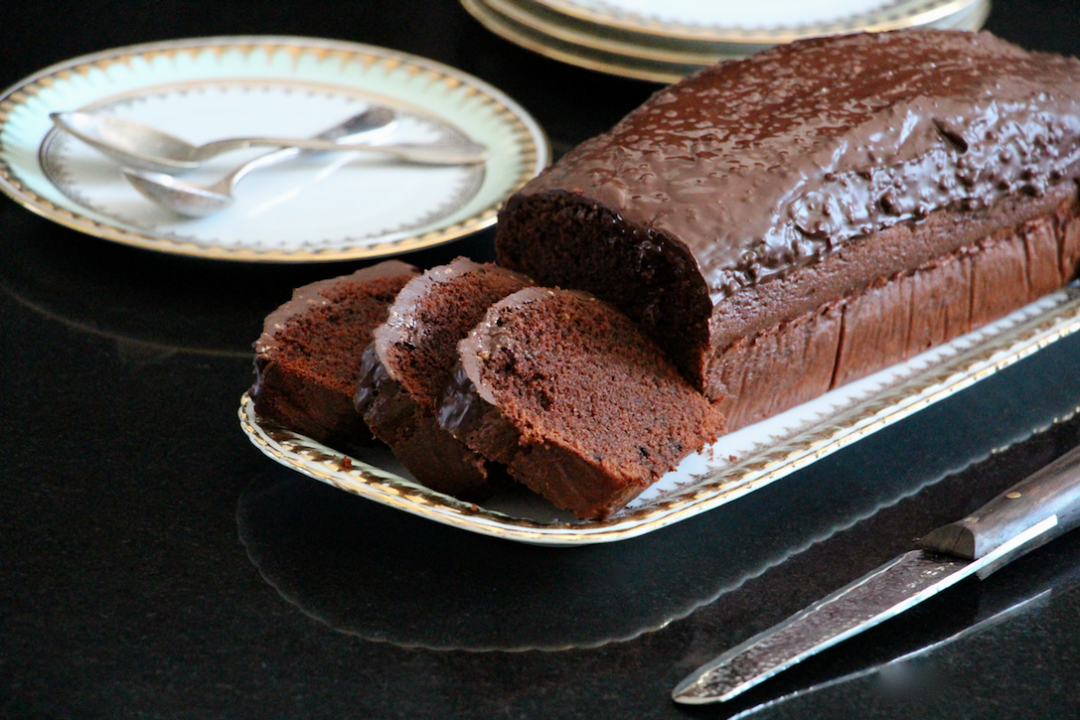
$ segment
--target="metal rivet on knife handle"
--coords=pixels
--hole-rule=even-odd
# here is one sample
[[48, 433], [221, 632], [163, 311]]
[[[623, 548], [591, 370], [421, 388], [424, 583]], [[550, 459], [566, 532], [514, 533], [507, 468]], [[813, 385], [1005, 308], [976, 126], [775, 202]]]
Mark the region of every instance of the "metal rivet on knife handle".
[[1016, 535], [1051, 515], [1058, 515], [1058, 524], [1053, 532], [1040, 538], [1041, 542], [1027, 546], [1012, 559], [1080, 525], [1080, 448], [1076, 448], [992, 500], [971, 517], [939, 528], [929, 533], [916, 544], [921, 548], [951, 554], [971, 560], [979, 559]]

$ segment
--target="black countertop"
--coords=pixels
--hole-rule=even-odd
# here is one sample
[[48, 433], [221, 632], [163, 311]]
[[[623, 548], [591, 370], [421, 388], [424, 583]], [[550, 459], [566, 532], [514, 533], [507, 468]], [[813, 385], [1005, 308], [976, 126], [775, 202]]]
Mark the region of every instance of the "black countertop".
[[[969, 580], [925, 606], [794, 670], [730, 708], [687, 709], [668, 700], [672, 686], [698, 664], [908, 548], [911, 539], [974, 508], [1080, 441], [1079, 337], [1063, 340], [981, 383], [731, 505], [637, 539], [574, 549], [543, 549], [482, 537], [414, 518], [308, 480], [266, 459], [240, 433], [235, 410], [252, 377], [250, 347], [266, 315], [298, 285], [355, 269], [356, 263], [272, 267], [181, 258], [129, 248], [77, 234], [37, 217], [5, 198], [0, 206], [0, 716], [15, 718], [251, 718], [272, 717], [621, 718], [722, 716], [818, 683], [827, 686], [762, 709], [753, 717], [1016, 718], [1076, 717], [1080, 698], [1080, 536], [1066, 536], [982, 582]], [[491, 36], [453, 1], [112, 3], [92, 1], [9, 3], [0, 15], [0, 87], [66, 58], [112, 47], [169, 38], [266, 33], [340, 38], [403, 50], [452, 64], [503, 89], [535, 115], [560, 153], [614, 123], [659, 86], [560, 65]], [[1074, 2], [998, 0], [987, 27], [1028, 47], [1080, 55], [1080, 21]], [[461, 254], [491, 258], [490, 231], [410, 258], [429, 267]], [[828, 684], [885, 658], [958, 636], [902, 665]]]

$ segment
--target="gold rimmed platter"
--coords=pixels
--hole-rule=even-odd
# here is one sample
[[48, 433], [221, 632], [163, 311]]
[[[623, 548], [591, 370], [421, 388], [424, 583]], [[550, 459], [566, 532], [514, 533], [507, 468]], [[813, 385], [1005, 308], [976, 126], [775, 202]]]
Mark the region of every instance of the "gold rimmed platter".
[[[266, 262], [300, 262], [375, 258], [446, 243], [492, 225], [501, 202], [550, 162], [550, 150], [544, 131], [524, 109], [496, 88], [446, 65], [384, 48], [322, 39], [278, 36], [239, 36], [170, 41], [109, 50], [59, 63], [19, 82], [0, 95], [0, 189], [25, 207], [55, 222], [92, 236], [157, 251], [215, 259]], [[236, 190], [236, 205], [208, 218], [184, 219], [150, 203], [125, 182], [116, 163], [51, 125], [49, 112], [75, 110], [103, 113], [152, 125], [197, 144], [221, 137], [260, 135], [309, 137], [375, 104], [396, 110], [397, 121], [378, 142], [482, 143], [490, 153], [483, 165], [442, 167], [407, 165], [360, 154], [312, 154], [253, 174]], [[185, 174], [185, 179], [207, 183], [263, 150], [251, 150], [220, 156], [202, 169]]]
[[959, 392], [1080, 329], [1080, 287], [1073, 285], [972, 333], [760, 423], [722, 437], [716, 444], [689, 457], [617, 514], [604, 521], [580, 521], [527, 493], [497, 496], [481, 505], [462, 502], [419, 486], [386, 452], [346, 452], [328, 447], [257, 416], [249, 395], [242, 398], [239, 414], [242, 429], [257, 448], [272, 459], [303, 474], [349, 492], [434, 521], [486, 535], [538, 545], [568, 546], [617, 541], [645, 534], [731, 502]]

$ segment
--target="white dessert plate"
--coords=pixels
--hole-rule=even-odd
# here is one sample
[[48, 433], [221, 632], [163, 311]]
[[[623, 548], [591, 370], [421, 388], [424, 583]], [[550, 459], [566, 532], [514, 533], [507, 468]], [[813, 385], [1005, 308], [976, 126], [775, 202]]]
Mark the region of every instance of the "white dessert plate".
[[[657, 82], [674, 82], [697, 70], [721, 60], [742, 57], [779, 43], [814, 34], [805, 27], [782, 35], [778, 30], [759, 36], [740, 31], [724, 40], [646, 34], [621, 27], [604, 25], [572, 15], [559, 12], [540, 0], [461, 0], [465, 9], [490, 31], [529, 50], [562, 62], [606, 73]], [[930, 20], [923, 26], [941, 29], [977, 30], [982, 27], [988, 14], [989, 4], [987, 0], [961, 4], [958, 12], [942, 16], [918, 15], [915, 20]], [[884, 23], [879, 29], [888, 29], [889, 25]]]
[[1080, 330], [1080, 287], [1074, 285], [1040, 300], [986, 327], [760, 423], [722, 437], [715, 445], [691, 456], [615, 515], [604, 521], [579, 521], [531, 494], [497, 496], [481, 505], [462, 502], [418, 485], [386, 451], [347, 455], [256, 416], [250, 396], [244, 394], [239, 411], [241, 426], [255, 446], [282, 465], [346, 491], [445, 524], [491, 536], [540, 545], [567, 546], [616, 541], [638, 536], [718, 507], [762, 487], [960, 391], [1052, 343]]
[[565, 39], [554, 34], [545, 33], [502, 12], [482, 0], [461, 0], [463, 7], [479, 22], [492, 33], [533, 52], [561, 62], [608, 74], [663, 83], [675, 82], [707, 64], [716, 60], [701, 55], [695, 63], [682, 63], [654, 58], [640, 58], [603, 49], [597, 49]]
[[696, 0], [533, 0], [568, 16], [588, 21], [596, 25], [664, 37], [700, 41], [778, 44], [805, 37], [863, 31], [879, 31], [931, 25], [967, 11], [973, 6], [987, 4], [986, 0], [759, 0], [753, 3], [703, 2]]
[[[159, 251], [217, 259], [290, 262], [373, 258], [445, 243], [494, 224], [501, 201], [539, 172], [551, 159], [545, 133], [520, 106], [492, 86], [450, 67], [412, 55], [354, 43], [296, 37], [252, 36], [177, 40], [110, 50], [62, 62], [21, 81], [0, 95], [0, 189], [25, 207], [65, 226], [101, 238]], [[122, 178], [118, 164], [54, 127], [48, 116], [53, 111], [86, 110], [147, 123], [195, 143], [226, 137], [260, 135], [309, 137], [374, 104], [396, 109], [399, 121], [372, 138], [378, 142], [479, 142], [489, 148], [489, 159], [483, 165], [440, 167], [396, 163], [372, 155], [327, 153], [307, 156], [251, 174], [234, 192], [238, 202], [223, 212], [201, 219], [182, 218], [147, 201]], [[214, 180], [265, 148], [224, 155], [183, 177], [196, 182]]]

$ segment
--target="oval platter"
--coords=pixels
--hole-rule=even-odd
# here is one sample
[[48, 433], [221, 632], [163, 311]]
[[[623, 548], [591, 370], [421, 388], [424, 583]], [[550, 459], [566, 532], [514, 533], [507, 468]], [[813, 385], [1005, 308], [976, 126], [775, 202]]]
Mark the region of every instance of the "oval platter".
[[428, 519], [481, 534], [538, 545], [571, 546], [623, 540], [648, 533], [731, 502], [959, 392], [1080, 329], [1080, 287], [1074, 284], [980, 329], [902, 363], [832, 391], [815, 400], [720, 438], [717, 443], [689, 457], [620, 511], [605, 520], [577, 520], [535, 496], [522, 493], [495, 497], [481, 505], [462, 502], [418, 485], [386, 451], [347, 451], [327, 447], [257, 415], [249, 395], [244, 394], [239, 411], [240, 425], [253, 444], [267, 456], [292, 469], [343, 490]]

